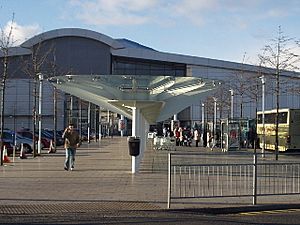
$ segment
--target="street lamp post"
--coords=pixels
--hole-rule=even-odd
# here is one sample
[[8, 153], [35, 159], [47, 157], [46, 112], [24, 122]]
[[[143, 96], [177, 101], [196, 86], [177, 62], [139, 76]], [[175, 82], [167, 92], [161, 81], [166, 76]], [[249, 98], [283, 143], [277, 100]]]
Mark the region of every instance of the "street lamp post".
[[213, 131], [213, 141], [212, 145], [213, 147], [211, 148], [215, 147], [216, 141], [216, 135], [217, 119], [217, 98], [214, 97], [213, 99], [214, 101], [214, 116]]
[[262, 157], [264, 157], [265, 149], [265, 81], [266, 81], [264, 76], [263, 74], [260, 78], [262, 83], [262, 119], [263, 129], [262, 148]]
[[36, 74], [38, 75], [39, 79], [39, 99], [38, 118], [39, 122], [38, 120], [39, 129], [38, 144], [38, 155], [42, 154], [41, 153], [41, 143], [42, 127], [42, 117], [41, 119], [42, 115], [42, 88], [43, 74], [41, 73]]
[[89, 101], [88, 106], [88, 123], [87, 132], [88, 138], [87, 136], [88, 140], [88, 143], [90, 143], [90, 137], [91, 123], [91, 104]]
[[231, 111], [230, 116], [233, 120], [234, 114], [234, 109], [233, 111], [234, 107], [234, 101], [233, 103], [234, 99], [233, 100], [234, 96], [234, 92], [231, 88], [229, 91], [230, 91], [231, 97], [231, 109], [230, 113]]
[[101, 106], [99, 106], [99, 143], [101, 141], [102, 135], [102, 128], [101, 121], [102, 123], [101, 110]]
[[206, 135], [205, 132], [205, 119], [204, 115], [205, 111], [204, 113], [205, 108], [205, 104], [203, 102], [202, 104], [202, 110], [201, 108], [202, 115], [202, 119], [201, 134], [202, 145], [203, 147], [207, 146], [205, 144], [207, 143], [204, 143], [204, 135]]

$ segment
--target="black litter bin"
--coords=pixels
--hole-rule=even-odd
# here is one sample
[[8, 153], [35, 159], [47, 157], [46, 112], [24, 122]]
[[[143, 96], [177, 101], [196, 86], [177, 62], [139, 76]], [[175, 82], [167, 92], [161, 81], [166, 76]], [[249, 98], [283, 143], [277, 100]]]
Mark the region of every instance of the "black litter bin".
[[132, 156], [138, 156], [140, 152], [140, 138], [136, 137], [130, 137], [128, 138], [129, 154]]

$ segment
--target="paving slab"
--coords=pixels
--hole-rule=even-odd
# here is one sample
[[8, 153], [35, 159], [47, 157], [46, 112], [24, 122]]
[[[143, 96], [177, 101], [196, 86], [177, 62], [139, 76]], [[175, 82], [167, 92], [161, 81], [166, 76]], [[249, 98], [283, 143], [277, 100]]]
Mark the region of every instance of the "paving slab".
[[[75, 171], [65, 171], [63, 167], [65, 152], [61, 146], [56, 153], [47, 154], [47, 150], [43, 150], [41, 156], [34, 158], [30, 156], [26, 159], [15, 158], [14, 162], [6, 164], [0, 168], [0, 214], [35, 212], [37, 213], [46, 212], [66, 211], [73, 212], [105, 210], [165, 210], [167, 206], [167, 151], [158, 151], [153, 149], [149, 143], [140, 168], [140, 172], [136, 174], [131, 174], [131, 158], [128, 152], [127, 137], [103, 138], [100, 142], [84, 143], [77, 151]], [[196, 199], [172, 203], [172, 209], [195, 209], [208, 211], [234, 208], [251, 207], [251, 198], [229, 198], [227, 199]], [[300, 201], [300, 196], [292, 196], [290, 202], [286, 196], [276, 197], [277, 204], [292, 203], [294, 208]], [[210, 149], [206, 148], [184, 147], [177, 147], [176, 152], [194, 152], [211, 153]], [[257, 206], [258, 207], [274, 205], [274, 197], [264, 198], [264, 203]], [[219, 148], [213, 152], [221, 152]], [[225, 159], [230, 160], [231, 157]]]

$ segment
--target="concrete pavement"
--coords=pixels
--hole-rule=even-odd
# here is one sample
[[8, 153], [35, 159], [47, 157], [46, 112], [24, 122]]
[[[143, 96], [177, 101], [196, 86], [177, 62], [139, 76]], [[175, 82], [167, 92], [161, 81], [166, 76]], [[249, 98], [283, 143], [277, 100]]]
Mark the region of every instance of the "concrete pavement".
[[[14, 163], [10, 163], [0, 168], [0, 214], [19, 213], [39, 213], [73, 212], [121, 210], [164, 210], [167, 206], [167, 151], [155, 151], [148, 146], [138, 174], [131, 174], [131, 158], [128, 153], [127, 137], [115, 137], [113, 138], [105, 138], [98, 142], [85, 143], [78, 149], [76, 159], [74, 171], [64, 171], [63, 166], [65, 153], [63, 148], [59, 148], [57, 153], [47, 154], [45, 149], [40, 157], [24, 159], [15, 158]], [[196, 208], [200, 212], [212, 212], [214, 208], [216, 212], [222, 212], [244, 208], [250, 210], [255, 210], [248, 199], [235, 199], [222, 200], [216, 199], [191, 201], [171, 204], [173, 209]], [[293, 205], [286, 204], [286, 196], [275, 206], [280, 208], [299, 207], [300, 201], [299, 196], [293, 196]], [[179, 147], [179, 151], [187, 151], [211, 152], [206, 148], [199, 148]], [[272, 197], [264, 202], [272, 204]], [[276, 205], [262, 205], [267, 208]], [[259, 204], [256, 209], [263, 206]]]
[[100, 205], [104, 202], [103, 206], [112, 208], [114, 205], [118, 208], [145, 209], [157, 209], [165, 206], [166, 203], [167, 173], [147, 173], [131, 174], [131, 158], [128, 153], [127, 138], [115, 137], [102, 139], [100, 143], [92, 142], [90, 144], [84, 143], [77, 151], [77, 153], [74, 171], [64, 171], [63, 166], [65, 155], [63, 148], [59, 148], [57, 153], [48, 154], [43, 149], [42, 156], [34, 158], [30, 157], [23, 159], [15, 158], [15, 162], [7, 164], [0, 168], [0, 199], [1, 205], [45, 204], [72, 203], [83, 203], [92, 202]]

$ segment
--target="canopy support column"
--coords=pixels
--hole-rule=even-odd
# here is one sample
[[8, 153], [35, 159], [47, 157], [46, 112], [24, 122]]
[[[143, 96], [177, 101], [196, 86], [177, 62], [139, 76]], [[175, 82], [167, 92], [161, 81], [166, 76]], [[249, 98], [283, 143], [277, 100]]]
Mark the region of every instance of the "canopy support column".
[[[137, 107], [132, 107], [132, 136], [139, 136], [140, 134], [139, 123], [140, 125], [140, 109], [136, 108]], [[135, 174], [137, 172], [138, 168], [139, 160], [139, 156], [132, 156], [132, 174]]]
[[142, 114], [140, 113], [140, 109], [136, 107], [132, 107], [132, 136], [135, 136], [140, 138], [140, 154], [137, 156], [132, 156], [132, 174], [138, 173], [139, 172], [140, 162], [142, 160], [146, 146], [146, 121]]

